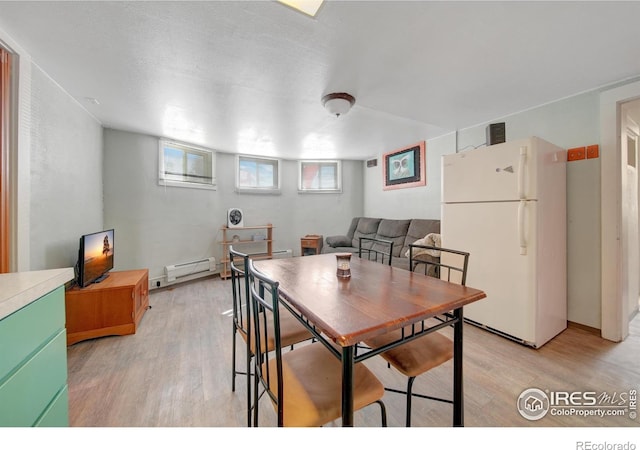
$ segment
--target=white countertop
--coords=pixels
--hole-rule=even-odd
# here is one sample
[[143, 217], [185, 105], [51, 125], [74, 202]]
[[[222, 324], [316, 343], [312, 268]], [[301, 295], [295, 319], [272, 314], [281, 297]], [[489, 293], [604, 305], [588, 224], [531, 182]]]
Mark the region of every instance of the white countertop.
[[74, 269], [70, 267], [68, 268], [23, 272], [0, 274], [0, 320], [66, 283], [74, 278]]

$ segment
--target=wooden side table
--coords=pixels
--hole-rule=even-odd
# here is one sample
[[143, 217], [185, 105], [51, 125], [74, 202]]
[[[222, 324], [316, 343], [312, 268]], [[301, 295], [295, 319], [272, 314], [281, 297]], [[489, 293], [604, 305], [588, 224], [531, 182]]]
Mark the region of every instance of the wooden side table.
[[305, 236], [301, 238], [301, 256], [314, 255], [320, 254], [322, 249], [323, 243], [323, 235], [317, 235], [311, 234]]

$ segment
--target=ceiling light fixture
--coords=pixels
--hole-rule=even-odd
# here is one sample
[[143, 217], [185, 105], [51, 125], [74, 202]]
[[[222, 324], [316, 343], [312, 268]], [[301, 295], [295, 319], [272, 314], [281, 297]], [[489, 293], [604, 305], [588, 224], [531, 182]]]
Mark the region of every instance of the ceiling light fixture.
[[323, 2], [323, 0], [278, 0], [279, 2], [297, 10], [306, 14], [314, 18]]
[[347, 93], [331, 93], [326, 95], [322, 99], [322, 103], [325, 108], [329, 113], [338, 117], [348, 112], [355, 102], [355, 98], [351, 95]]

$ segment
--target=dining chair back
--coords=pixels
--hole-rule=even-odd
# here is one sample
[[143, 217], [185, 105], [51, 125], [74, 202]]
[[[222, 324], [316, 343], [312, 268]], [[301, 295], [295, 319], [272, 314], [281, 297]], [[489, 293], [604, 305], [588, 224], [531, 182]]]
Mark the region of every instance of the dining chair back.
[[418, 267], [422, 266], [424, 274], [435, 276], [442, 279], [462, 285], [466, 285], [466, 276], [468, 264], [469, 253], [452, 249], [423, 245], [410, 244], [409, 249], [409, 269], [414, 272], [417, 271]]
[[[249, 346], [249, 337], [251, 334], [251, 326], [249, 292], [249, 288], [247, 274], [249, 258], [247, 254], [236, 251], [233, 246], [229, 246], [229, 258], [230, 274], [232, 290], [232, 323], [233, 327], [232, 346], [232, 391], [235, 392], [236, 384], [236, 375], [246, 375], [247, 403], [247, 425], [251, 426], [251, 382], [250, 377], [252, 352]], [[245, 355], [245, 371], [238, 371], [236, 364], [237, 337], [239, 334], [245, 343], [246, 350]]]
[[[454, 342], [462, 343], [462, 335], [455, 335], [453, 340], [439, 331], [434, 331], [380, 354], [388, 364], [407, 377], [406, 390], [384, 387], [387, 391], [406, 395], [406, 414], [405, 423], [407, 427], [411, 426], [411, 418], [412, 398], [416, 397], [444, 402], [453, 404], [453, 400], [438, 396], [424, 395], [413, 391], [413, 384], [416, 377], [452, 359]], [[424, 265], [424, 273], [428, 276], [433, 276], [457, 284], [465, 285], [469, 258], [468, 252], [445, 248], [417, 245], [411, 245], [409, 250], [410, 254], [410, 268], [413, 272], [419, 265]], [[372, 348], [380, 348], [398, 340], [404, 334], [411, 334], [414, 330], [416, 325], [365, 341], [365, 344]], [[437, 317], [429, 320], [433, 322], [439, 321], [444, 322], [446, 318], [454, 318], [454, 312], [448, 312], [442, 317]], [[463, 320], [461, 312], [454, 319], [459, 321]], [[427, 327], [430, 325], [424, 322], [418, 326]], [[420, 258], [420, 254], [430, 256]], [[420, 253], [426, 249], [429, 253]]]
[[[245, 375], [247, 384], [247, 425], [251, 426], [252, 397], [251, 388], [252, 365], [251, 361], [256, 352], [255, 340], [251, 330], [254, 325], [251, 309], [251, 303], [249, 289], [248, 266], [252, 256], [237, 251], [230, 245], [229, 250], [229, 261], [231, 276], [233, 307], [232, 311], [233, 321], [232, 356], [232, 391], [235, 391], [236, 385], [235, 381], [236, 375]], [[283, 346], [292, 348], [296, 344], [310, 339], [314, 336], [294, 317], [289, 312], [285, 311], [280, 316], [280, 333]], [[246, 348], [245, 357], [245, 371], [238, 370], [236, 360], [237, 338], [238, 334], [243, 339]], [[273, 340], [265, 340], [260, 344], [270, 351], [275, 347]]]
[[[279, 283], [263, 274], [255, 268], [253, 261], [249, 261], [248, 271], [253, 322], [252, 334], [255, 340], [257, 352], [254, 359], [253, 412], [253, 426], [259, 426], [259, 400], [266, 392], [276, 412], [278, 426], [293, 426], [298, 427], [321, 426], [341, 417], [342, 365], [336, 356], [336, 352], [331, 352], [323, 343], [313, 342], [298, 346], [292, 350], [283, 353], [283, 340], [281, 335], [282, 317], [280, 303]], [[386, 411], [381, 399], [384, 394], [384, 388], [382, 384], [364, 364], [357, 364], [354, 370], [354, 411], [363, 408], [375, 402], [380, 405], [382, 414], [382, 425], [386, 427]], [[275, 342], [272, 351], [266, 350], [268, 342]]]
[[376, 238], [360, 237], [359, 240], [359, 245], [358, 254], [360, 258], [365, 258], [371, 261], [379, 262], [383, 264], [391, 265], [393, 256], [393, 251], [394, 241]]

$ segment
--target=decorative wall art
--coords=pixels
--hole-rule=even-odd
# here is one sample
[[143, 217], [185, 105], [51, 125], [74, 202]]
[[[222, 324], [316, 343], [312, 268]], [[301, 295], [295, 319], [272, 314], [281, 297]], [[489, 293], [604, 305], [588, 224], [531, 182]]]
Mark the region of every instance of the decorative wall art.
[[424, 140], [414, 145], [383, 154], [383, 190], [388, 190], [421, 186], [426, 186], [426, 145]]

